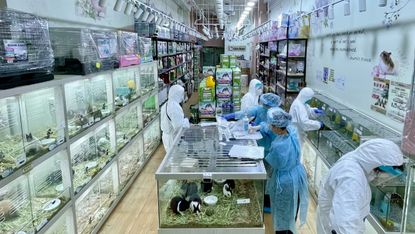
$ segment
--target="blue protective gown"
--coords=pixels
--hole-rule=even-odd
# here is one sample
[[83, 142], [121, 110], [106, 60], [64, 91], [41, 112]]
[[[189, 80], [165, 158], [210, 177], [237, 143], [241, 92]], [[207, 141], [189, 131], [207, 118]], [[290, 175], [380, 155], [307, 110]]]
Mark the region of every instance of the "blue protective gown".
[[[267, 120], [267, 115], [268, 109], [261, 105], [257, 105], [259, 106], [254, 106], [250, 108], [246, 111], [246, 113], [249, 118], [254, 118], [253, 123], [254, 121], [255, 125], [259, 125], [262, 122], [266, 122]], [[235, 113], [235, 118], [237, 119], [241, 119], [244, 117], [245, 113], [244, 111], [240, 111]]]
[[[288, 133], [287, 135], [277, 135], [273, 142], [272, 142], [269, 154], [265, 158], [266, 162], [270, 164], [273, 169], [269, 184], [269, 188], [271, 203], [271, 211], [273, 219], [274, 230], [276, 231], [289, 230], [296, 234], [295, 221], [297, 206], [299, 205], [299, 216], [301, 224], [305, 223], [307, 215], [308, 201], [308, 190], [307, 179], [305, 169], [300, 160], [300, 148], [298, 136], [296, 128], [291, 125], [287, 127]], [[300, 205], [298, 202], [298, 195], [300, 200]]]
[[[277, 136], [278, 138], [278, 135], [273, 132], [269, 126], [269, 124], [263, 121], [260, 125], [260, 132], [263, 138], [258, 140], [257, 141], [258, 146], [260, 146], [264, 147], [264, 154], [266, 157], [269, 153], [270, 148], [272, 143]], [[267, 177], [265, 193], [269, 195], [269, 190], [270, 184], [269, 186], [270, 181], [269, 177], [271, 176], [272, 172], [272, 168], [265, 160], [264, 162], [267, 173]]]

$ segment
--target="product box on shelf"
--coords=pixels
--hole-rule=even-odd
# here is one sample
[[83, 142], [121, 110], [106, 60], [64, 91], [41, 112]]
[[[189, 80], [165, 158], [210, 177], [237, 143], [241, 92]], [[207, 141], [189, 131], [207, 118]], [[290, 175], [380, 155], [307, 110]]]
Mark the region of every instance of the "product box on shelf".
[[241, 84], [241, 69], [238, 67], [236, 67], [232, 69], [232, 78], [233, 86], [240, 86]]
[[233, 111], [233, 104], [231, 99], [230, 98], [228, 99], [218, 99], [217, 102], [217, 108], [221, 108], [222, 109], [222, 113], [225, 114], [232, 113]]
[[214, 88], [210, 88], [201, 86], [199, 88], [199, 101], [206, 102], [210, 101], [214, 101], [215, 99], [215, 90]]
[[55, 57], [55, 73], [74, 74], [83, 75], [105, 70], [111, 70], [119, 67], [118, 41], [116, 32], [91, 30], [84, 28], [50, 28], [50, 36]]
[[153, 61], [153, 55], [151, 38], [141, 37], [139, 37], [139, 52], [141, 56], [141, 62], [143, 63], [147, 63]]
[[45, 81], [53, 79], [52, 71], [54, 62], [53, 51], [50, 42], [47, 20], [31, 14], [16, 11], [8, 9], [2, 9], [0, 12], [0, 37], [3, 41], [0, 44], [0, 89], [9, 88], [21, 85], [25, 85], [33, 83]]
[[237, 66], [236, 57], [235, 55], [230, 55], [229, 58], [229, 67], [232, 68], [236, 67]]
[[216, 83], [219, 84], [232, 84], [232, 69], [224, 68], [219, 68], [217, 69], [216, 70]]
[[216, 76], [215, 72], [216, 68], [215, 66], [203, 66], [202, 71], [203, 69], [203, 76], [204, 78], [208, 76], [212, 76], [214, 77]]
[[229, 55], [221, 54], [220, 57], [220, 64], [222, 68], [229, 68], [230, 66], [230, 62]]
[[199, 117], [203, 118], [204, 117], [215, 117], [216, 111], [216, 102], [214, 101], [209, 101], [207, 102], [199, 102]]
[[139, 37], [151, 37], [155, 35], [156, 33], [156, 24], [154, 23], [150, 23], [139, 21], [135, 21], [135, 25], [134, 26], [137, 33]]
[[232, 96], [232, 86], [228, 84], [217, 84], [216, 87], [216, 97], [219, 99], [230, 99]]
[[233, 112], [240, 111], [241, 109], [241, 104], [240, 99], [236, 99], [238, 100], [233, 99]]
[[137, 33], [134, 32], [120, 31], [118, 33], [118, 40], [119, 50], [120, 58], [119, 56], [120, 67], [125, 67], [140, 64], [141, 60], [138, 49], [138, 38]]
[[232, 86], [232, 96], [234, 100], [237, 100], [241, 98], [241, 87], [239, 86], [234, 86], [236, 85]]

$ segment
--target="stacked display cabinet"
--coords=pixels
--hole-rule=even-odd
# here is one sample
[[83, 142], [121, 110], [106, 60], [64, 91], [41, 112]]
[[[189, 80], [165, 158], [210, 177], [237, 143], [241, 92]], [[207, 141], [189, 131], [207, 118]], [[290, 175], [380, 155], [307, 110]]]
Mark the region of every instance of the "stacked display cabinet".
[[[5, 90], [0, 93], [0, 130], [4, 139], [0, 145], [0, 167], [1, 171], [0, 186], [0, 201], [2, 212], [0, 227], [0, 233], [16, 233], [20, 232], [31, 233], [97, 233], [100, 228], [159, 145], [161, 138], [157, 93], [157, 62], [109, 71], [105, 71], [85, 76], [73, 75], [58, 75], [51, 81]], [[115, 109], [117, 96], [129, 95], [128, 101]], [[150, 115], [143, 117], [144, 111], [151, 111]], [[143, 74], [146, 78], [140, 79]]]
[[[399, 145], [401, 141], [401, 134], [379, 122], [376, 121], [365, 115], [339, 103], [321, 94], [318, 94], [309, 102], [310, 106], [320, 108], [324, 110], [326, 114], [318, 119], [324, 123], [325, 128], [321, 130], [308, 132], [303, 146], [302, 159], [306, 169], [309, 182], [310, 191], [314, 198], [317, 199], [320, 188], [325, 176], [329, 170], [343, 155], [356, 149], [361, 143], [374, 138], [380, 138], [392, 140]], [[399, 169], [402, 173], [394, 177], [388, 173], [378, 172], [374, 180], [369, 183], [372, 191], [372, 197], [370, 205], [371, 213], [368, 218], [367, 227], [375, 233], [415, 233], [413, 205], [414, 193], [413, 194], [414, 161], [407, 158], [403, 167]]]
[[307, 39], [283, 39], [277, 41], [276, 75], [276, 79], [275, 88], [276, 92], [282, 99], [284, 108], [288, 110], [291, 104], [302, 88], [306, 86], [306, 68], [307, 46]]

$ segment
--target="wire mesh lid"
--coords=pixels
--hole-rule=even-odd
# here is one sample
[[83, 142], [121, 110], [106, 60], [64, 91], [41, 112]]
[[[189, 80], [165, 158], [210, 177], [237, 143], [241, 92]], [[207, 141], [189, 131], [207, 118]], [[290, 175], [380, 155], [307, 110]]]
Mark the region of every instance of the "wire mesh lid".
[[250, 145], [255, 146], [256, 142], [252, 140], [233, 140], [220, 142], [217, 128], [213, 126], [208, 127], [192, 126], [192, 127], [184, 129], [179, 133], [180, 135], [172, 149], [167, 155], [156, 174], [156, 178], [183, 179], [201, 179], [207, 176], [213, 179], [266, 179], [266, 174], [265, 169], [262, 161], [242, 159], [230, 158], [228, 154], [233, 145]]
[[51, 71], [54, 63], [53, 52], [49, 38], [48, 21], [35, 15], [8, 9], [4, 9], [0, 11], [0, 72], [1, 76], [22, 74], [29, 73], [39, 70], [49, 72]]

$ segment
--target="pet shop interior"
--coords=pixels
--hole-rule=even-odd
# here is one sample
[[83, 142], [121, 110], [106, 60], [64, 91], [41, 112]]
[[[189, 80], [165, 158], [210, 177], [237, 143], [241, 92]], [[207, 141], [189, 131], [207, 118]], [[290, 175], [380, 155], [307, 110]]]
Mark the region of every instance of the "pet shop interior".
[[[131, 234], [260, 234], [283, 233], [319, 234], [330, 233], [415, 233], [415, 0], [0, 0], [0, 141], [0, 234], [73, 234], [78, 233]], [[368, 197], [362, 213], [350, 213], [350, 217], [358, 215], [361, 229], [337, 229], [343, 223], [327, 219], [323, 226], [330, 226], [332, 232], [318, 231], [319, 197], [326, 195], [328, 176], [336, 172], [329, 170], [375, 138], [390, 140], [400, 149], [401, 165], [378, 165], [366, 183]], [[295, 144], [295, 162], [303, 168], [305, 198], [281, 197], [282, 191], [291, 191], [294, 180], [287, 184], [282, 177], [274, 178], [285, 172], [282, 161], [276, 166], [267, 159], [274, 157], [285, 157], [283, 148], [289, 144]], [[288, 133], [297, 132], [292, 141], [274, 147], [285, 139], [272, 130], [273, 138], [267, 146], [260, 142], [269, 138], [263, 131], [275, 128], [272, 110], [288, 112], [291, 120], [279, 130]], [[309, 98], [299, 98], [301, 90], [313, 90]], [[263, 100], [268, 93], [278, 95], [277, 100]], [[376, 158], [385, 158], [382, 150], [374, 150]], [[301, 206], [308, 196], [308, 205], [303, 213]], [[333, 205], [331, 214], [338, 212]]]

